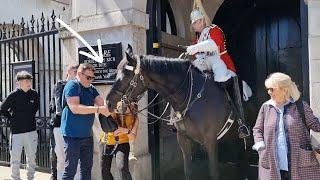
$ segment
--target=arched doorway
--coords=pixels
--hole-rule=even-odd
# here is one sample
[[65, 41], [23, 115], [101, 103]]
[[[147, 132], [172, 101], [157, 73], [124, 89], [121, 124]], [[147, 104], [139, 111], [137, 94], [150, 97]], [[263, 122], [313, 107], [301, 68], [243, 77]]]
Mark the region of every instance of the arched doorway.
[[[175, 132], [173, 130], [173, 126], [166, 123], [168, 122], [158, 121], [152, 117], [148, 116], [149, 123], [148, 127], [149, 137], [149, 150], [151, 154], [152, 166], [152, 180], [177, 179], [184, 179], [182, 154], [178, 145]], [[149, 28], [147, 31], [147, 54], [170, 57], [177, 57], [184, 51], [178, 47], [177, 44], [183, 45], [187, 42], [184, 38], [180, 36], [178, 26], [177, 28], [175, 13], [169, 0], [147, 0], [147, 14], [149, 14]], [[163, 98], [158, 96], [153, 103], [158, 105], [148, 109], [148, 111], [159, 116], [163, 111], [167, 103], [156, 104]], [[156, 95], [156, 91], [150, 90], [148, 92], [148, 104], [152, 101]]]
[[[256, 117], [260, 107], [263, 102], [269, 99], [264, 86], [264, 81], [270, 73], [279, 71], [289, 74], [299, 87], [300, 91], [304, 93], [304, 98], [308, 101], [309, 95], [308, 78], [308, 58], [306, 54], [307, 49], [307, 45], [304, 39], [307, 39], [306, 29], [307, 13], [306, 6], [302, 0], [284, 0], [280, 1], [272, 0], [225, 0], [216, 13], [213, 23], [218, 25], [224, 30], [227, 40], [227, 48], [234, 61], [239, 74], [242, 79], [246, 80], [253, 90], [253, 96], [248, 102], [244, 103], [247, 118], [251, 127], [255, 124]], [[255, 177], [257, 173], [257, 169], [253, 168], [257, 164], [258, 156], [256, 152], [251, 150], [253, 139], [248, 142], [248, 148], [247, 152], [250, 156], [251, 178]], [[227, 150], [233, 148], [232, 144], [222, 143], [223, 148]]]
[[[257, 113], [262, 102], [268, 99], [264, 86], [264, 81], [268, 74], [273, 72], [280, 71], [287, 73], [292, 76], [304, 93], [305, 100], [308, 100], [308, 67], [307, 46], [304, 40], [306, 35], [307, 30], [305, 26], [306, 22], [307, 12], [306, 7], [303, 0], [283, 0], [279, 2], [275, 0], [270, 1], [264, 0], [225, 0], [222, 4], [214, 17], [213, 22], [221, 27], [224, 31], [227, 38], [227, 48], [234, 60], [240, 76], [252, 87], [254, 95], [250, 101], [245, 103], [245, 109], [251, 128], [254, 124]], [[166, 0], [148, 0], [147, 7], [147, 12], [149, 15], [149, 29], [147, 32], [147, 53], [158, 55], [167, 56], [170, 49], [177, 53], [178, 49], [165, 43], [166, 34], [175, 35], [174, 31], [180, 28], [174, 25], [176, 20], [173, 13], [170, 14], [170, 1]], [[225, 155], [220, 161], [230, 165], [223, 174], [227, 175], [229, 179], [239, 178], [247, 172], [240, 168], [242, 165], [238, 162], [243, 160], [241, 156], [242, 151], [234, 152], [235, 146], [234, 142], [220, 143]], [[152, 154], [153, 174], [153, 179], [160, 179], [161, 170], [159, 165], [161, 161], [160, 153], [170, 149], [160, 149], [162, 143], [159, 130], [160, 124], [156, 123], [149, 126], [149, 146]], [[258, 157], [257, 153], [250, 150], [254, 140], [251, 139], [248, 143], [247, 149], [250, 159], [250, 179], [257, 179], [257, 161]], [[156, 107], [148, 110], [156, 114], [161, 107]], [[153, 99], [155, 93], [149, 90], [149, 99]], [[174, 170], [175, 174], [184, 174], [179, 168]], [[155, 43], [159, 43], [159, 48], [154, 48]], [[176, 36], [169, 36], [173, 38]]]

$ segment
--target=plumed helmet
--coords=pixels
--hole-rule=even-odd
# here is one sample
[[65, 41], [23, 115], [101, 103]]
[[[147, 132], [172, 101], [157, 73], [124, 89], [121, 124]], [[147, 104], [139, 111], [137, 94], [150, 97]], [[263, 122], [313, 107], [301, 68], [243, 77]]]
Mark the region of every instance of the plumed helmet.
[[203, 7], [201, 0], [194, 0], [193, 9], [190, 15], [191, 24], [200, 19], [205, 18], [206, 24], [207, 25], [211, 24], [210, 21], [209, 17], [208, 16]]

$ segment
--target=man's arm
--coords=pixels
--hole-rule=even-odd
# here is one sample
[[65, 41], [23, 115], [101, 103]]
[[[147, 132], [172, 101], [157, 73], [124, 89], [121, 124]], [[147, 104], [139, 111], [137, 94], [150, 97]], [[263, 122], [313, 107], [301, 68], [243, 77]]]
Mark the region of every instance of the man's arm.
[[104, 100], [102, 96], [100, 95], [98, 95], [95, 99], [95, 104], [99, 106], [103, 106], [104, 104]]
[[10, 117], [11, 116], [9, 112], [9, 109], [13, 109], [12, 108], [14, 102], [13, 93], [10, 93], [6, 99], [2, 102], [0, 106], [0, 110], [1, 114], [7, 117]]
[[34, 109], [34, 113], [35, 115], [38, 110], [39, 110], [40, 106], [40, 100], [39, 95], [36, 91], [35, 94], [35, 104]]
[[104, 100], [102, 96], [97, 94], [97, 95], [95, 99], [95, 104], [99, 106], [99, 108], [98, 113], [102, 114], [106, 116], [109, 116], [110, 114], [109, 110], [104, 104]]
[[72, 113], [77, 114], [89, 114], [98, 113], [99, 107], [100, 106], [88, 106], [80, 104], [80, 100], [79, 96], [74, 96], [72, 97], [67, 97], [66, 99], [68, 106], [72, 112]]
[[60, 116], [61, 116], [62, 110], [63, 110], [62, 105], [62, 98], [63, 90], [64, 86], [62, 82], [58, 82], [56, 85], [54, 90], [55, 94], [55, 107], [56, 107], [55, 111], [56, 111], [55, 113]]

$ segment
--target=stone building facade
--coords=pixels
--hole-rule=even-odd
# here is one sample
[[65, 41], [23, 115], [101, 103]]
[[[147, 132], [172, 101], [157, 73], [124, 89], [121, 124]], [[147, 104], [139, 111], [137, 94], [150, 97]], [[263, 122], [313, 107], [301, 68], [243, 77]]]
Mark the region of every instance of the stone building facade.
[[[136, 54], [147, 54], [147, 42], [148, 36], [147, 31], [152, 28], [150, 26], [152, 20], [148, 13], [148, 3], [159, 3], [155, 0], [28, 0], [20, 1], [8, 0], [1, 3], [6, 5], [0, 7], [0, 21], [11, 22], [12, 18], [18, 20], [22, 17], [29, 16], [32, 14], [38, 15], [42, 12], [49, 14], [53, 8], [57, 14], [61, 14], [61, 19], [68, 24], [75, 30], [91, 45], [96, 45], [96, 40], [101, 38], [102, 44], [122, 43], [122, 50], [126, 49], [127, 44], [131, 44]], [[310, 95], [309, 101], [316, 115], [320, 117], [320, 37], [320, 0], [305, 0], [304, 2], [307, 6], [308, 19], [307, 23], [308, 29], [306, 40], [308, 44], [308, 57], [309, 61], [308, 72], [302, 72], [309, 74], [309, 83], [308, 88]], [[137, 140], [132, 144], [132, 151], [137, 160], [130, 161], [130, 166], [134, 179], [139, 180], [148, 180], [152, 179], [152, 164], [151, 153], [149, 150], [149, 139], [147, 118], [141, 117], [141, 121]], [[167, 0], [173, 10], [177, 33], [174, 38], [178, 39], [186, 44], [191, 43], [192, 36], [190, 32], [190, 28], [189, 13], [191, 12], [193, 0]], [[62, 55], [64, 67], [70, 63], [77, 63], [79, 58], [78, 49], [85, 46], [82, 43], [66, 30], [61, 30], [60, 37], [62, 40]], [[222, 0], [203, 0], [204, 6], [211, 19], [213, 20], [221, 5], [225, 2]], [[100, 93], [105, 96], [110, 88], [110, 85], [98, 85], [97, 87]], [[99, 163], [95, 163], [93, 170], [93, 179], [99, 179]], [[95, 143], [98, 139], [101, 130], [97, 121], [94, 126]], [[94, 158], [94, 162], [99, 162], [99, 148], [95, 145]], [[313, 140], [315, 144], [320, 144], [320, 137], [318, 133], [313, 133]], [[147, 95], [140, 102], [141, 106], [147, 105]], [[172, 30], [168, 22], [166, 33], [170, 34]], [[17, 13], [11, 13], [15, 9]]]

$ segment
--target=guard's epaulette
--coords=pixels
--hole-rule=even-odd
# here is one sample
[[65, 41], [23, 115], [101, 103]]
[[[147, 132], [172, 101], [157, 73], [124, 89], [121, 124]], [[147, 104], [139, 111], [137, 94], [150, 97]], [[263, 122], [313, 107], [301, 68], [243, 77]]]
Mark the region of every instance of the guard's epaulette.
[[210, 27], [210, 28], [214, 29], [212, 28], [217, 28], [218, 29], [222, 32], [223, 32], [221, 28], [215, 24], [211, 24]]

